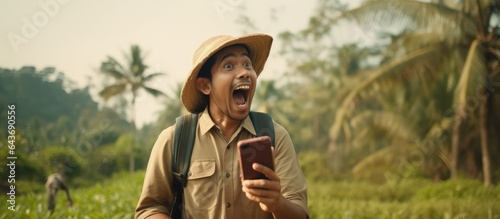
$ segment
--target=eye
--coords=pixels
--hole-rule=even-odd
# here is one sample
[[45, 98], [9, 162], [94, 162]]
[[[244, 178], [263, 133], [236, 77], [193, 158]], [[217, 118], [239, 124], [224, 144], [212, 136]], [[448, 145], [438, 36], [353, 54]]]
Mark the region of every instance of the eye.
[[248, 68], [252, 67], [252, 66], [251, 62], [245, 62], [244, 65], [244, 67]]
[[225, 64], [224, 67], [224, 69], [231, 69], [233, 67], [232, 64]]

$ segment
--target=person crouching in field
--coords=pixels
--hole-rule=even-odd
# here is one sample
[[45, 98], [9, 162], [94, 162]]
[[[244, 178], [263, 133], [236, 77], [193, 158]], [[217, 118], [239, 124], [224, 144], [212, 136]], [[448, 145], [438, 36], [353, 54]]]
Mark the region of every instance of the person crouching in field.
[[58, 190], [61, 189], [65, 191], [68, 202], [68, 206], [72, 207], [72, 200], [70, 196], [69, 190], [62, 175], [59, 173], [55, 173], [50, 175], [49, 175], [46, 183], [45, 186], [47, 192], [48, 198], [48, 209], [51, 213], [52, 214], [54, 212], [55, 208], [55, 198]]

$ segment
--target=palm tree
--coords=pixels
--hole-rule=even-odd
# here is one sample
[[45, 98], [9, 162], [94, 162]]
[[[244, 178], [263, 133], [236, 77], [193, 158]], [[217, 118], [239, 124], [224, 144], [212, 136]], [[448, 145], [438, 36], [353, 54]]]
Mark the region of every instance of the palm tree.
[[[355, 157], [357, 161], [353, 169], [354, 175], [363, 175], [362, 172], [369, 173], [370, 179], [380, 179], [380, 177], [386, 177], [385, 173], [391, 173], [396, 176], [410, 176], [415, 173], [425, 175], [440, 181], [443, 177], [443, 171], [449, 163], [445, 153], [446, 148], [442, 140], [450, 127], [451, 119], [439, 116], [445, 105], [441, 99], [447, 98], [428, 98], [440, 92], [445, 97], [450, 97], [452, 92], [438, 89], [429, 95], [411, 95], [415, 92], [408, 88], [419, 82], [410, 80], [409, 84], [396, 84], [388, 91], [380, 91], [372, 96], [375, 103], [371, 102], [372, 107], [358, 107], [351, 118], [345, 130], [354, 136], [348, 139], [350, 147], [360, 152], [362, 158]], [[446, 83], [446, 80], [439, 80], [440, 83]]]
[[[487, 124], [489, 113], [499, 113], [491, 111], [491, 90], [486, 89], [491, 87], [492, 78], [497, 77], [500, 70], [500, 41], [498, 28], [500, 23], [495, 20], [500, 14], [500, 5], [497, 1], [481, 0], [465, 0], [460, 3], [455, 3], [447, 5], [445, 1], [430, 2], [387, 0], [368, 1], [357, 8], [344, 12], [341, 16], [325, 20], [324, 25], [331, 25], [341, 20], [348, 20], [363, 24], [362, 28], [374, 30], [386, 28], [400, 31], [392, 37], [383, 54], [380, 66], [364, 75], [360, 83], [348, 89], [336, 114], [335, 121], [330, 131], [333, 148], [340, 137], [345, 118], [351, 111], [354, 102], [362, 98], [361, 93], [369, 91], [383, 83], [402, 83], [407, 78], [421, 80], [424, 86], [435, 82], [435, 78], [441, 74], [449, 74], [449, 86], [454, 87], [454, 94], [453, 113], [444, 113], [443, 117], [453, 116], [453, 126], [451, 130], [451, 146], [449, 150], [449, 167], [452, 178], [458, 178], [458, 173], [461, 147], [470, 148], [471, 144], [461, 140], [462, 135], [472, 129], [479, 128], [479, 138], [481, 145], [484, 183], [489, 186], [492, 182], [491, 169], [491, 162], [489, 158], [488, 129], [492, 124]], [[452, 72], [447, 66], [456, 66]], [[479, 103], [472, 106], [470, 101]]]
[[[146, 85], [160, 76], [165, 75], [162, 73], [154, 73], [147, 75], [146, 72], [148, 66], [144, 64], [144, 58], [138, 45], [132, 45], [129, 56], [127, 56], [127, 61], [126, 65], [120, 64], [115, 58], [108, 56], [106, 61], [102, 62], [100, 68], [100, 72], [107, 76], [114, 78], [114, 83], [106, 87], [98, 93], [106, 101], [113, 97], [118, 97], [125, 94], [131, 95], [131, 105], [130, 103], [131, 116], [130, 121], [131, 121], [134, 133], [136, 132], [135, 113], [135, 103], [140, 90], [143, 90], [156, 97], [163, 95], [165, 95], [160, 91]], [[129, 161], [129, 168], [132, 173], [135, 168], [134, 149], [134, 145], [131, 145]]]
[[[336, 9], [342, 9], [342, 5], [326, 0], [319, 8], [318, 17], [312, 17], [308, 28], [296, 34], [286, 32], [279, 35], [284, 43], [284, 53], [289, 54], [287, 78], [285, 96], [295, 103], [281, 108], [294, 120], [290, 127], [295, 142], [305, 146], [306, 150], [326, 150], [329, 141], [328, 130], [333, 122], [334, 114], [338, 106], [335, 101], [344, 86], [344, 81], [361, 68], [370, 66], [366, 59], [373, 53], [372, 49], [362, 48], [355, 44], [339, 45], [332, 43], [336, 38], [335, 34], [325, 33], [330, 28], [322, 24], [321, 19]], [[336, 173], [344, 172], [348, 167], [350, 156], [342, 156], [344, 148], [336, 147], [333, 160], [331, 164]], [[328, 12], [324, 11], [325, 8], [333, 9]], [[284, 106], [281, 102], [278, 106]]]

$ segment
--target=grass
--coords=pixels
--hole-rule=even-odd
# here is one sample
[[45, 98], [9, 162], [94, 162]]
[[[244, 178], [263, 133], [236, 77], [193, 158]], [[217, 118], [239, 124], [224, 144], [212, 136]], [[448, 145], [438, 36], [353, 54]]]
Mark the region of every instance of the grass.
[[[56, 209], [54, 213], [50, 218], [62, 218], [75, 219], [80, 218], [84, 219], [105, 218], [115, 219], [133, 218], [134, 212], [142, 187], [144, 172], [140, 171], [132, 174], [126, 173], [122, 173], [115, 175], [109, 179], [96, 184], [90, 187], [70, 190], [71, 196], [74, 203], [71, 208], [66, 208], [66, 198], [64, 192], [57, 192]], [[50, 216], [47, 210], [47, 202], [45, 193], [39, 192], [37, 193], [29, 193], [16, 197], [16, 211], [14, 212], [7, 210], [7, 205], [2, 201], [0, 215], [0, 219], [15, 218], [25, 219], [46, 218]], [[4, 200], [7, 198], [2, 196]]]
[[323, 182], [309, 183], [309, 207], [311, 214], [311, 218], [323, 219], [344, 218], [382, 218], [386, 219], [413, 218], [439, 218], [448, 219], [469, 218], [500, 219], [500, 187], [485, 188], [479, 183], [472, 184], [467, 181], [460, 181], [437, 183], [415, 181], [417, 182], [403, 182], [396, 185], [362, 183], [364, 182]]
[[[309, 207], [312, 219], [323, 219], [380, 218], [384, 219], [415, 218], [433, 218], [452, 219], [473, 218], [500, 219], [500, 186], [485, 188], [480, 182], [472, 181], [450, 181], [439, 183], [418, 180], [386, 184], [378, 184], [351, 181], [347, 182], [329, 180], [331, 181], [309, 181]], [[122, 173], [89, 187], [73, 189], [71, 194], [74, 200], [73, 208], [65, 208], [66, 201], [63, 193], [58, 193], [56, 211], [50, 218], [133, 218], [134, 210], [140, 193], [144, 172]], [[0, 219], [7, 218], [48, 218], [46, 198], [44, 192], [29, 192], [16, 198], [16, 212], [8, 210], [6, 201], [1, 201]], [[6, 196], [0, 196], [6, 200]]]

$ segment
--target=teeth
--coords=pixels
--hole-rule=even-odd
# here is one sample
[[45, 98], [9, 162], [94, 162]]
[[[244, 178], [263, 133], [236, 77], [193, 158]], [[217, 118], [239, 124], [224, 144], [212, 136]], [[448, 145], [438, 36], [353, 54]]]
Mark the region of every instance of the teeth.
[[235, 88], [237, 89], [234, 90], [249, 90], [250, 88], [250, 86], [248, 85], [241, 85]]

